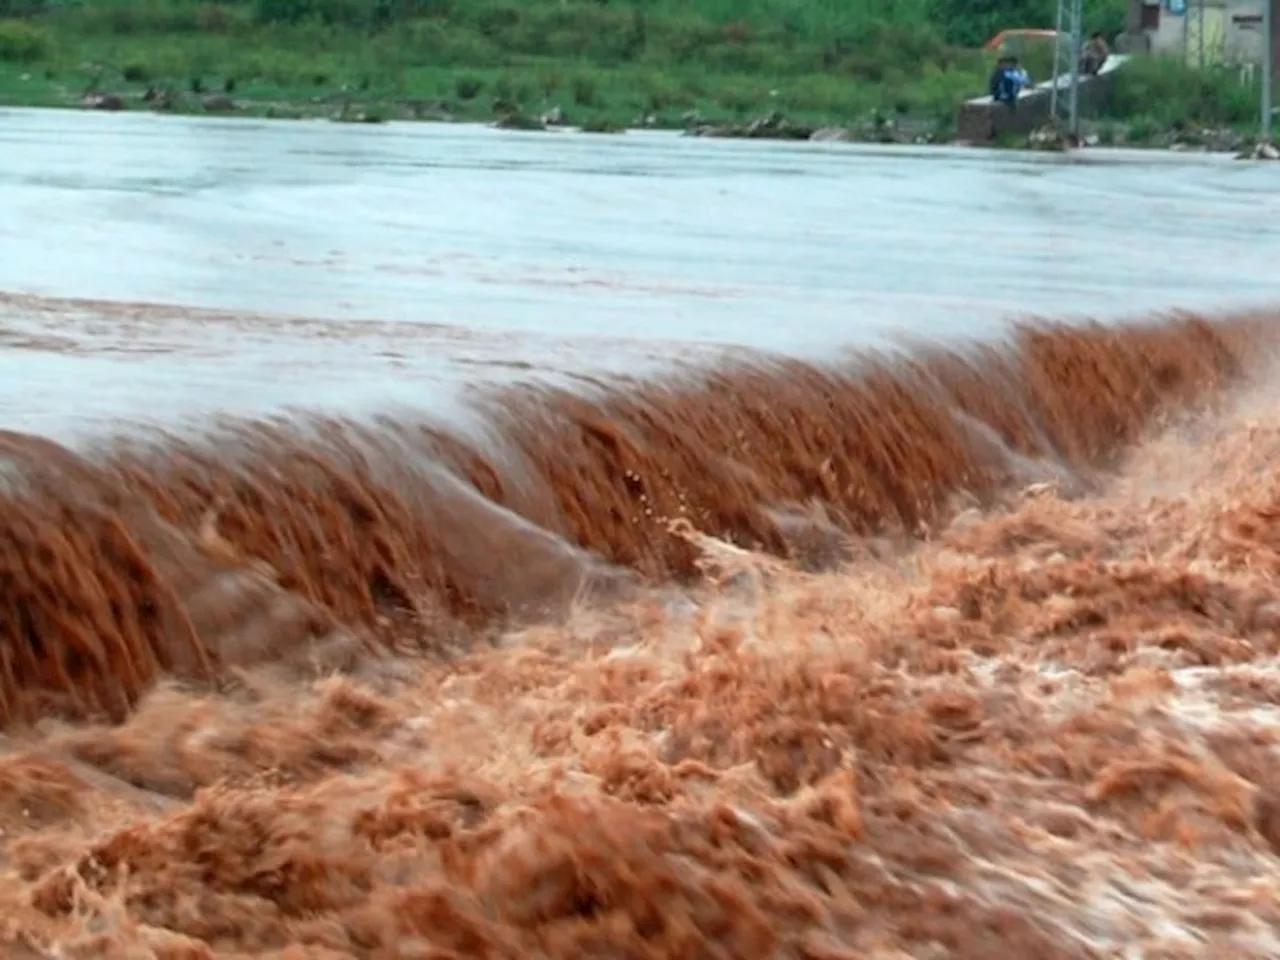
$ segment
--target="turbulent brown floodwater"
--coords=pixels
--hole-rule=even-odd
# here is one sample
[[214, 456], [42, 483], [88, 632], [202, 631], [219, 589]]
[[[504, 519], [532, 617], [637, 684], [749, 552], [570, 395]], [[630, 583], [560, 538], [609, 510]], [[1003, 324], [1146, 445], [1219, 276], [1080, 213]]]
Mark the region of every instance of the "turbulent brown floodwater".
[[484, 445], [422, 422], [233, 424], [199, 443], [170, 436], [82, 455], [30, 434], [5, 435], [0, 713], [11, 729], [0, 768], [5, 931], [14, 951], [62, 956], [648, 957], [1109, 956], [1138, 946], [1151, 956], [1275, 956], [1280, 835], [1275, 756], [1280, 610], [1276, 457], [1280, 435], [1266, 386], [1275, 317], [1119, 327], [1029, 327], [1006, 350], [923, 355], [844, 370], [766, 363], [592, 397], [544, 390], [498, 394]]
[[[141, 372], [154, 355], [203, 356], [209, 385], [220, 368], [297, 341], [280, 395], [247, 374], [201, 402], [237, 416], [192, 427], [163, 414], [134, 429], [121, 398], [51, 417], [11, 382], [0, 441], [0, 941], [10, 957], [704, 958], [1269, 957], [1280, 955], [1280, 671], [1280, 428], [1273, 377], [1280, 316], [1266, 311], [1109, 325], [1025, 324], [980, 346], [942, 346], [816, 362], [746, 351], [635, 374], [661, 341], [634, 328], [619, 372], [583, 376], [570, 349], [520, 369], [559, 376], [538, 385], [489, 376], [467, 405], [406, 403], [343, 418], [341, 401], [272, 419], [239, 402], [295, 396], [314, 370], [371, 376], [369, 341], [386, 336], [413, 365], [407, 332], [362, 321], [275, 321], [245, 312], [53, 300], [23, 290], [6, 296], [5, 368], [59, 370], [74, 393], [75, 357], [106, 355]], [[420, 335], [454, 363], [471, 337], [490, 372], [516, 341], [430, 327]], [[160, 401], [117, 367], [112, 388], [143, 409]], [[120, 430], [75, 431], [98, 416]]]

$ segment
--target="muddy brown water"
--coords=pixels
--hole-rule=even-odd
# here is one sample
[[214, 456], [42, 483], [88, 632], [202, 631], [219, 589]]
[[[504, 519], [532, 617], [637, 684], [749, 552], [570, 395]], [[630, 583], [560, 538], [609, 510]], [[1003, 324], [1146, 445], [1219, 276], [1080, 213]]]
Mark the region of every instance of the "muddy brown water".
[[[525, 136], [454, 127], [365, 128], [17, 112], [0, 114], [0, 908], [5, 956], [193, 958], [306, 957], [1091, 958], [1119, 954], [1275, 957], [1280, 915], [1275, 721], [1280, 422], [1266, 377], [1278, 338], [1276, 300], [1276, 198], [1267, 169], [1207, 158], [1089, 153], [1070, 158], [704, 142], [665, 136]], [[1134, 319], [1173, 307], [1241, 311], [1233, 318]], [[1008, 328], [1025, 313], [1105, 321]], [[905, 341], [912, 353], [872, 363], [861, 349]]]

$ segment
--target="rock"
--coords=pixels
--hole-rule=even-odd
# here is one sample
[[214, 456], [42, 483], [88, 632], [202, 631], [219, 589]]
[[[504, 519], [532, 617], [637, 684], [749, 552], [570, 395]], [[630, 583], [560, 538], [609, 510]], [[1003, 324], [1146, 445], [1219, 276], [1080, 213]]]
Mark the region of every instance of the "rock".
[[120, 111], [125, 109], [125, 103], [121, 96], [111, 93], [88, 94], [84, 99], [83, 104], [91, 109], [114, 111]]
[[789, 120], [779, 112], [775, 111], [767, 116], [751, 123], [748, 127], [748, 136], [807, 140], [811, 138], [814, 131], [813, 127], [797, 124]]
[[1196, 130], [1183, 129], [1174, 133], [1168, 142], [1169, 149], [1183, 151], [1214, 152], [1239, 151], [1246, 146], [1244, 139], [1233, 130], [1222, 128], [1205, 128]]
[[451, 122], [455, 119], [447, 103], [438, 99], [431, 100], [410, 100], [402, 101], [402, 106], [409, 111], [414, 120], [437, 122]]
[[495, 122], [495, 127], [507, 130], [534, 131], [546, 130], [547, 126], [540, 117], [533, 117], [517, 112], [510, 112], [502, 115]]
[[558, 105], [553, 107], [541, 116], [541, 123], [545, 126], [559, 126], [565, 124], [563, 109]]
[[684, 128], [684, 136], [730, 137], [733, 136], [732, 128], [727, 126], [701, 123]]
[[229, 96], [225, 94], [211, 94], [203, 97], [201, 101], [204, 110], [211, 112], [232, 112], [239, 108], [236, 102]]
[[1274, 143], [1266, 142], [1259, 142], [1237, 153], [1237, 159], [1254, 160], [1280, 160], [1280, 149]]
[[781, 112], [776, 111], [744, 124], [708, 125], [696, 126], [686, 131], [695, 135], [747, 139], [810, 140], [816, 128], [791, 122]]
[[153, 110], [164, 111], [175, 109], [179, 104], [179, 95], [169, 88], [148, 88], [143, 97], [144, 102], [148, 103]]
[[1077, 138], [1053, 125], [1048, 125], [1035, 130], [1030, 134], [1028, 143], [1031, 149], [1058, 152], [1064, 152], [1080, 145]]
[[809, 139], [818, 142], [853, 142], [855, 137], [851, 130], [841, 127], [820, 127], [813, 131]]

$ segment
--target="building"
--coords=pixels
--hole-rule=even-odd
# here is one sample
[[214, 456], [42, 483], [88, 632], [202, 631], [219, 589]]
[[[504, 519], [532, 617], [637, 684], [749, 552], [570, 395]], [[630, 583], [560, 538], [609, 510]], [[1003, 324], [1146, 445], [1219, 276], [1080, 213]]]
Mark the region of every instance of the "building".
[[1135, 52], [1142, 51], [1187, 57], [1192, 65], [1223, 63], [1236, 65], [1261, 64], [1263, 53], [1264, 2], [1271, 2], [1273, 15], [1273, 49], [1280, 50], [1280, 0], [1131, 0], [1126, 34], [1119, 46]]

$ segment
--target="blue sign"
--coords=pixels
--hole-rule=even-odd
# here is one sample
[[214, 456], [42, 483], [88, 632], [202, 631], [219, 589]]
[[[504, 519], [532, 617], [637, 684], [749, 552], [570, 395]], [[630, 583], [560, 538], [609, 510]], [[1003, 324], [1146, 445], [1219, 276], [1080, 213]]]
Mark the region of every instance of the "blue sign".
[[1187, 0], [1166, 0], [1166, 9], [1171, 15], [1178, 16], [1182, 16], [1186, 14], [1187, 8]]

